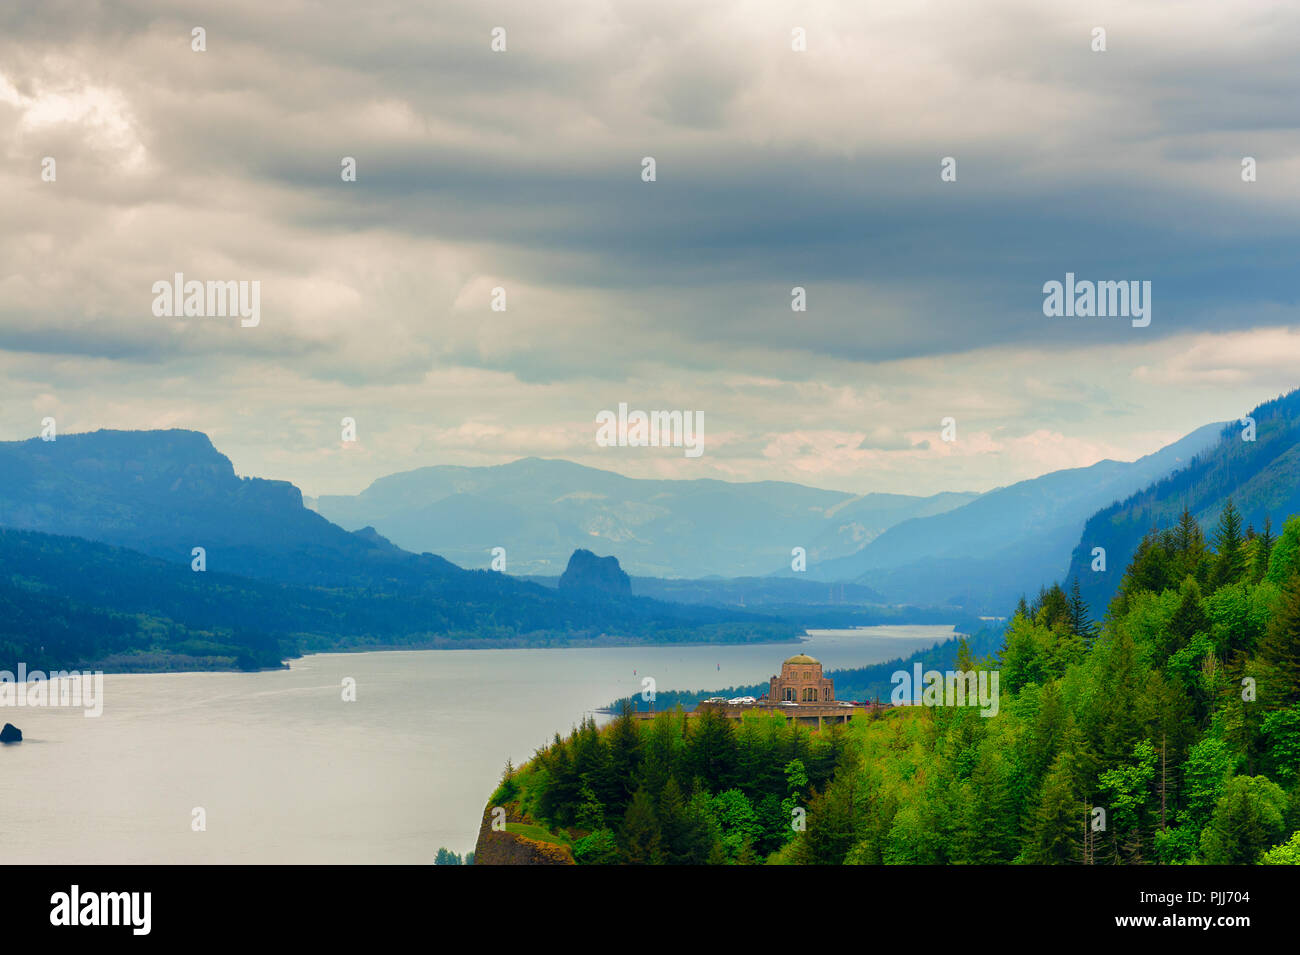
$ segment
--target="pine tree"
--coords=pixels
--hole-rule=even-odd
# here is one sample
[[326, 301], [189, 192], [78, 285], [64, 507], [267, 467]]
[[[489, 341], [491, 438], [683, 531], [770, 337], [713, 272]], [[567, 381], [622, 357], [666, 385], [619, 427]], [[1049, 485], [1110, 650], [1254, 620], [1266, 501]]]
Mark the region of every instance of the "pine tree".
[[1228, 497], [1222, 510], [1214, 541], [1217, 554], [1211, 578], [1213, 588], [1235, 583], [1241, 575], [1244, 568], [1244, 557], [1242, 551], [1241, 517], [1234, 504], [1232, 498]]
[[1300, 575], [1294, 575], [1284, 591], [1280, 605], [1259, 647], [1258, 658], [1266, 668], [1272, 685], [1262, 699], [1269, 705], [1287, 705], [1300, 699]]
[[1254, 543], [1255, 550], [1252, 565], [1251, 580], [1255, 583], [1262, 581], [1267, 572], [1273, 545], [1273, 537], [1271, 531], [1271, 517], [1266, 517], [1263, 531], [1257, 537]]
[[1079, 857], [1081, 842], [1077, 820], [1086, 817], [1087, 808], [1073, 793], [1073, 776], [1068, 755], [1062, 752], [1054, 761], [1045, 779], [1038, 802], [1029, 818], [1022, 857], [1029, 864], [1063, 864], [1071, 862]]
[[636, 781], [640, 774], [641, 746], [641, 732], [639, 724], [625, 703], [623, 711], [608, 731], [609, 763], [615, 791], [607, 801], [607, 814], [609, 819], [613, 820], [621, 817], [636, 786]]
[[1162, 545], [1159, 534], [1153, 530], [1146, 534], [1138, 546], [1130, 563], [1120, 587], [1120, 605], [1116, 608], [1118, 613], [1126, 613], [1128, 597], [1144, 591], [1159, 593], [1171, 585], [1171, 562], [1169, 549]]
[[660, 829], [651, 798], [645, 789], [637, 789], [627, 809], [622, 827], [621, 840], [628, 863], [636, 865], [654, 865], [662, 862]]
[[1188, 645], [1196, 633], [1209, 633], [1212, 623], [1204, 607], [1201, 591], [1194, 579], [1186, 579], [1181, 588], [1181, 601], [1172, 616], [1165, 632], [1157, 637], [1158, 649], [1167, 657]]
[[1035, 620], [1045, 626], [1051, 628], [1060, 624], [1069, 625], [1070, 613], [1069, 601], [1064, 591], [1058, 583], [1054, 583], [1050, 589], [1041, 590], [1035, 609]]
[[1068, 603], [1069, 623], [1071, 632], [1090, 644], [1095, 636], [1095, 626], [1090, 617], [1087, 605], [1082, 596], [1077, 575], [1073, 582]]
[[1175, 586], [1187, 576], [1199, 576], [1204, 564], [1206, 545], [1204, 534], [1188, 508], [1184, 507], [1178, 523], [1171, 536], [1174, 560], [1170, 585]]

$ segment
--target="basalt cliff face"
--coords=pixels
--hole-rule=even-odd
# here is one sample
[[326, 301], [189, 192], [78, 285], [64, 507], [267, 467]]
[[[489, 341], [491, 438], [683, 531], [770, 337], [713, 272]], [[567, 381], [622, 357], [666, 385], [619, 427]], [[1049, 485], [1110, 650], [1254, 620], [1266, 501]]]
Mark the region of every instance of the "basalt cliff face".
[[631, 596], [630, 578], [621, 568], [617, 558], [611, 556], [602, 558], [585, 549], [578, 549], [572, 554], [567, 567], [558, 582], [558, 589], [568, 594], [585, 597], [604, 594]]
[[[492, 807], [487, 807], [484, 812], [474, 856], [474, 865], [572, 865], [576, 864], [571, 852], [566, 846], [535, 840], [514, 832], [506, 831], [494, 831], [492, 825]], [[518, 822], [523, 820], [511, 818], [512, 814], [508, 813], [506, 822]]]

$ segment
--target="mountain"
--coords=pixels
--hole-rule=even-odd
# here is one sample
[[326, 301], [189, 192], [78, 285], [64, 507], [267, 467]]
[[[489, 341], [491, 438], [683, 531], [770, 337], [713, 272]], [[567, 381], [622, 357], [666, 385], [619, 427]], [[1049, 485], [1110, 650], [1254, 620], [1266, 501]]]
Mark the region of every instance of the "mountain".
[[39, 439], [0, 443], [0, 526], [84, 538], [129, 548], [167, 560], [190, 564], [193, 548], [204, 547], [206, 569], [291, 583], [330, 586], [364, 586], [392, 578], [419, 579], [456, 576], [461, 569], [433, 554], [418, 556], [402, 551], [372, 531], [351, 534], [303, 506], [301, 492], [288, 482], [236, 476], [232, 463], [202, 433], [182, 430], [132, 432], [103, 430], [91, 433], [64, 435], [48, 442]]
[[822, 563], [809, 562], [808, 575], [827, 580], [852, 580], [870, 586], [894, 601], [935, 604], [949, 602], [1005, 614], [1025, 588], [1058, 581], [1067, 568], [1067, 557], [1089, 517], [1099, 509], [1178, 469], [1217, 440], [1223, 424], [1204, 426], [1167, 447], [1132, 462], [1102, 461], [1089, 467], [1061, 470], [985, 493], [969, 503], [937, 515], [910, 519], [886, 530], [855, 555]]
[[631, 579], [621, 568], [617, 558], [610, 556], [601, 558], [586, 549], [579, 549], [572, 554], [567, 567], [558, 582], [558, 590], [569, 594], [582, 595], [593, 593], [606, 593], [631, 596]]
[[408, 551], [434, 550], [464, 567], [488, 567], [493, 547], [506, 548], [508, 573], [559, 575], [563, 555], [584, 547], [617, 554], [624, 569], [639, 576], [682, 577], [766, 575], [775, 567], [790, 565], [792, 547], [803, 546], [811, 563], [853, 553], [891, 526], [910, 518], [940, 513], [974, 499], [973, 493], [948, 493], [925, 497], [889, 494], [856, 495], [781, 482], [733, 483], [715, 480], [643, 480], [563, 461], [529, 458], [494, 467], [433, 466], [383, 477], [356, 496], [322, 496], [313, 503], [321, 515], [350, 530], [370, 525]]
[[[1249, 415], [1255, 422], [1254, 440], [1247, 440], [1247, 429], [1239, 423], [1213, 426], [1215, 441], [1178, 471], [1092, 515], [1077, 539], [1065, 580], [1079, 579], [1081, 592], [1099, 617], [1109, 603], [1139, 543], [1148, 531], [1175, 526], [1185, 507], [1209, 534], [1215, 527], [1227, 498], [1231, 496], [1244, 524], [1260, 532], [1269, 519], [1276, 538], [1286, 516], [1300, 511], [1300, 389], [1258, 406]], [[1105, 548], [1106, 570], [1093, 572], [1093, 549]]]
[[312, 651], [377, 648], [557, 645], [598, 642], [736, 642], [793, 639], [797, 629], [772, 617], [637, 598], [572, 600], [555, 591], [487, 571], [459, 571], [460, 580], [378, 589], [305, 587], [214, 572], [195, 573], [186, 565], [87, 540], [0, 528], [0, 670], [13, 671], [20, 660], [32, 669], [85, 668], [124, 670], [189, 669], [273, 666], [286, 657]]
[[[60, 639], [69, 652], [84, 643], [105, 652], [153, 650], [174, 653], [168, 633], [206, 632], [225, 649], [240, 645], [245, 630], [273, 634], [281, 647], [430, 646], [450, 642], [557, 643], [598, 640], [669, 642], [793, 639], [797, 628], [772, 616], [628, 596], [585, 595], [581, 600], [501, 573], [465, 570], [433, 554], [409, 554], [369, 527], [351, 534], [304, 507], [299, 489], [285, 482], [240, 477], [204, 434], [188, 431], [100, 432], [0, 444], [0, 583], [11, 608], [31, 616], [33, 594], [49, 602], [51, 614], [67, 610], [80, 622]], [[117, 620], [109, 629], [118, 634], [122, 616], [143, 615], [158, 623], [145, 634], [127, 620], [123, 647], [101, 645], [94, 635], [96, 614]], [[192, 570], [193, 550], [204, 548], [205, 572]], [[18, 630], [5, 637], [9, 646], [29, 646]]]

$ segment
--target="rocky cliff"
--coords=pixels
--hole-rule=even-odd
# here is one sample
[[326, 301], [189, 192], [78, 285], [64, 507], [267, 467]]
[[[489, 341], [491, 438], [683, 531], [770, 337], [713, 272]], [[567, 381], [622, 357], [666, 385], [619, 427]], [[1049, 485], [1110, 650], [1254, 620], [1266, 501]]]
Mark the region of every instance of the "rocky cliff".
[[618, 559], [612, 556], [601, 558], [585, 548], [574, 551], [563, 574], [558, 581], [558, 588], [573, 595], [613, 594], [631, 595], [630, 577], [621, 569]]
[[[553, 843], [539, 841], [511, 831], [494, 831], [492, 825], [492, 806], [485, 809], [475, 850], [474, 865], [574, 865], [575, 861], [568, 847]], [[508, 809], [507, 822], [526, 822]]]

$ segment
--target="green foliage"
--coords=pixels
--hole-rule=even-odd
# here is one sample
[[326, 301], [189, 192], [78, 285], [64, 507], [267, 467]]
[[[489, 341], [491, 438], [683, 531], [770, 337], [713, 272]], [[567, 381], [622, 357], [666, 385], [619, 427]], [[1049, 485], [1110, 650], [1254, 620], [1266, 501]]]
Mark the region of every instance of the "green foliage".
[[1216, 555], [1211, 576], [1212, 586], [1218, 587], [1234, 583], [1240, 578], [1247, 568], [1242, 533], [1242, 521], [1230, 495], [1224, 504], [1214, 538]]
[[1300, 700], [1300, 573], [1290, 578], [1283, 591], [1278, 608], [1259, 647], [1259, 658], [1269, 681], [1264, 694], [1267, 702], [1287, 704]]
[[1300, 702], [1270, 713], [1264, 718], [1261, 728], [1262, 735], [1267, 741], [1266, 767], [1283, 785], [1290, 786], [1300, 779]]
[[1272, 533], [1271, 517], [1266, 517], [1264, 529], [1260, 535], [1254, 540], [1251, 556], [1251, 579], [1253, 583], [1258, 583], [1267, 576], [1274, 540]]
[[1277, 784], [1262, 776], [1237, 776], [1228, 781], [1216, 806], [1210, 822], [1201, 835], [1202, 858], [1206, 864], [1248, 864], [1257, 862], [1264, 852], [1285, 834], [1284, 816], [1287, 802], [1285, 794]]
[[1189, 752], [1183, 771], [1185, 780], [1184, 807], [1179, 819], [1193, 830], [1199, 832], [1208, 822], [1211, 814], [1220, 797], [1224, 785], [1233, 774], [1238, 758], [1222, 739], [1210, 736], [1197, 743]]
[[605, 865], [617, 864], [620, 860], [617, 838], [610, 829], [600, 829], [580, 839], [574, 844], [573, 851], [575, 859], [579, 864]]
[[[309, 552], [278, 560], [235, 552], [219, 563], [221, 550], [210, 548], [206, 573], [191, 572], [188, 543], [168, 560], [83, 539], [0, 528], [0, 668], [14, 671], [21, 660], [31, 669], [102, 669], [120, 671], [160, 669], [253, 669], [279, 666], [287, 656], [345, 648], [569, 645], [612, 634], [622, 643], [750, 642], [793, 638], [797, 629], [783, 621], [741, 612], [623, 597], [583, 601], [497, 573], [461, 570], [437, 558], [396, 552], [388, 563], [314, 546]], [[333, 576], [317, 579], [310, 574], [336, 559]], [[269, 580], [275, 572], [300, 573], [309, 579]], [[349, 547], [357, 546], [355, 536], [333, 528]]]
[[[1002, 706], [995, 718], [957, 707], [901, 707], [813, 735], [778, 716], [748, 718], [740, 723], [666, 712], [650, 723], [622, 716], [601, 733], [588, 723], [545, 750], [514, 777], [524, 802], [552, 827], [595, 825], [615, 834], [618, 862], [717, 864], [1051, 864], [1295, 863], [1297, 838], [1280, 845], [1300, 814], [1300, 575], [1293, 574], [1300, 543], [1300, 520], [1290, 519], [1263, 567], [1267, 535], [1242, 535], [1235, 508], [1224, 506], [1212, 548], [1186, 508], [1176, 527], [1147, 535], [1101, 628], [1092, 626], [1080, 600], [1055, 585], [1017, 608], [994, 660], [1000, 667]], [[950, 658], [961, 670], [979, 667], [970, 650], [958, 643]], [[791, 813], [806, 810], [806, 829], [792, 832]], [[1090, 825], [1097, 809], [1105, 810], [1106, 828]]]
[[1075, 774], [1066, 753], [1058, 755], [1042, 787], [1037, 801], [1029, 817], [1029, 827], [1023, 851], [1023, 861], [1032, 864], [1065, 864], [1079, 859], [1080, 827], [1087, 819], [1087, 806], [1077, 797], [1075, 789]]
[[1273, 865], [1300, 865], [1300, 831], [1293, 833], [1288, 841], [1273, 848], [1262, 855], [1260, 859], [1260, 864]]
[[1282, 533], [1273, 547], [1269, 561], [1266, 579], [1277, 585], [1283, 585], [1300, 571], [1300, 515], [1288, 518], [1284, 524]]

